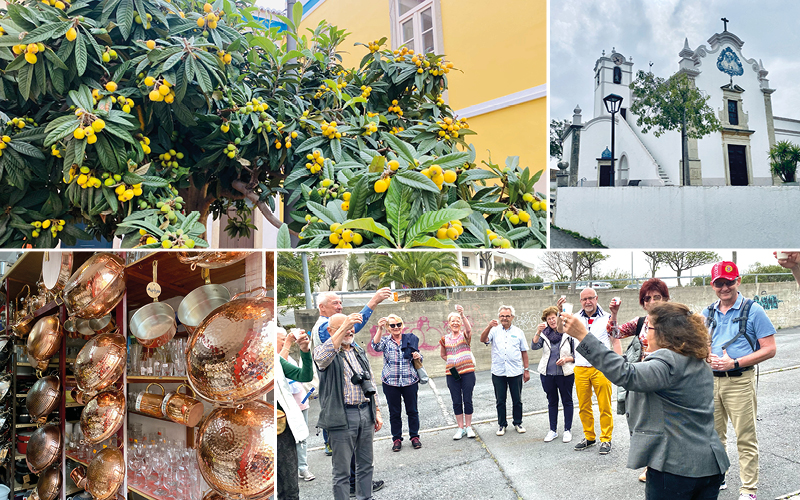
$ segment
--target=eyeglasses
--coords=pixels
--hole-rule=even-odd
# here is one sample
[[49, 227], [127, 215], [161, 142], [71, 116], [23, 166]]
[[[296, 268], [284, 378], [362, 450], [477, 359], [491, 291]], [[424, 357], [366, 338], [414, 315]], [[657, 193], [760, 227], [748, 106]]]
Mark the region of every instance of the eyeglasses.
[[510, 315], [499, 315], [499, 318], [503, 319], [504, 318], [511, 318], [514, 316]]
[[716, 280], [712, 283], [713, 286], [717, 288], [730, 287], [736, 284], [736, 280], [729, 280], [721, 278]]
[[390, 323], [387, 325], [391, 328], [398, 328], [403, 326], [403, 324], [402, 322], [394, 324]]
[[645, 303], [649, 303], [651, 300], [654, 301], [659, 301], [663, 300], [663, 297], [659, 295], [656, 295], [652, 296], [646, 296], [642, 299]]
[[656, 327], [648, 326], [647, 328], [648, 332], [649, 330], [656, 331], [657, 329]]
[[596, 300], [597, 298], [597, 296], [593, 296], [595, 297], [591, 297], [581, 298], [580, 301], [582, 302]]

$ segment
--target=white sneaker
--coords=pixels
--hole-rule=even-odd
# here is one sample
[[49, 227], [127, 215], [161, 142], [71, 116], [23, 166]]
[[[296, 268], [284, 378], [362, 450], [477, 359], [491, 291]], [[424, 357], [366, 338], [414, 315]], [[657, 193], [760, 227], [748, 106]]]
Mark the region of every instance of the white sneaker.
[[458, 428], [453, 436], [453, 440], [460, 440], [465, 434], [465, 430], [461, 428]]
[[307, 481], [311, 481], [315, 479], [315, 476], [307, 469], [299, 471], [299, 478], [304, 480]]
[[757, 498], [756, 494], [741, 493], [739, 497], [739, 500], [757, 500]]
[[471, 426], [467, 426], [469, 427], [466, 427], [466, 436], [469, 438], [475, 438], [476, 436], [476, 434]]
[[521, 434], [526, 432], [526, 429], [521, 425], [516, 425], [514, 426], [516, 431]]
[[556, 431], [550, 430], [547, 434], [544, 439], [544, 442], [550, 442], [554, 440], [558, 435]]
[[503, 436], [505, 433], [506, 428], [501, 426], [496, 433], [497, 436]]
[[567, 443], [571, 441], [572, 439], [572, 435], [570, 430], [565, 430], [563, 434], [562, 441], [562, 442]]

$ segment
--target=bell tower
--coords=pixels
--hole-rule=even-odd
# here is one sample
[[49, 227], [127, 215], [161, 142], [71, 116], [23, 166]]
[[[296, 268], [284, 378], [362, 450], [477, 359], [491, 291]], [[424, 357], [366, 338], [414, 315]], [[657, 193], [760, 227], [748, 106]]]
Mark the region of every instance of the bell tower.
[[631, 91], [629, 86], [633, 80], [633, 62], [629, 60], [612, 48], [611, 54], [607, 57], [604, 50], [602, 55], [596, 62], [594, 70], [595, 75], [594, 80], [595, 93], [594, 98], [594, 118], [608, 114], [602, 99], [610, 94], [616, 94], [623, 97], [621, 111], [622, 117], [626, 119], [626, 110], [631, 104]]

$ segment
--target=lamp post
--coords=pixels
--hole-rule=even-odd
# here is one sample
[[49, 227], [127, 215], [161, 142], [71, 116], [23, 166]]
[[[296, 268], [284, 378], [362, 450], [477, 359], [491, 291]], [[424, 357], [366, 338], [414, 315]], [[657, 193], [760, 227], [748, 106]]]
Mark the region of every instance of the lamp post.
[[609, 94], [603, 99], [606, 109], [611, 115], [611, 151], [612, 155], [611, 172], [610, 186], [615, 186], [615, 114], [620, 110], [623, 97], [615, 94]]

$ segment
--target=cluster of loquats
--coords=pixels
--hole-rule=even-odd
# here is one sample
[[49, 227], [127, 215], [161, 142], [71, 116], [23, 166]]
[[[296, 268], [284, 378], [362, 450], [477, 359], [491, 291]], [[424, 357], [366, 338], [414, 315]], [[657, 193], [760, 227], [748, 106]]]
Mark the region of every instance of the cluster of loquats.
[[310, 161], [305, 164], [306, 168], [313, 174], [320, 172], [324, 164], [325, 158], [320, 150], [315, 150], [311, 153], [306, 155], [306, 159]]
[[368, 43], [368, 48], [371, 53], [374, 53], [380, 50], [381, 44], [379, 40], [378, 40], [373, 41]]
[[382, 193], [387, 191], [390, 184], [392, 178], [385, 174], [375, 182], [373, 188], [376, 193]]
[[372, 87], [370, 86], [362, 85], [360, 88], [362, 92], [360, 96], [366, 99], [369, 98], [370, 95], [372, 91]]
[[216, 29], [221, 14], [218, 14], [213, 11], [213, 6], [209, 3], [204, 3], [203, 10], [205, 15], [198, 18], [197, 21], [197, 26], [201, 28], [205, 27], [209, 29]]
[[323, 135], [329, 139], [342, 139], [343, 134], [339, 132], [337, 128], [337, 124], [335, 121], [327, 122], [323, 120], [321, 127]]
[[441, 239], [449, 239], [455, 241], [464, 231], [461, 221], [457, 220], [451, 220], [450, 222], [445, 224], [439, 228], [436, 232], [436, 238]]
[[[106, 126], [105, 121], [98, 117], [96, 115], [81, 108], [77, 108], [74, 112], [76, 117], [78, 118], [78, 126], [73, 132], [73, 137], [78, 140], [86, 140], [88, 144], [94, 144], [97, 140], [97, 134], [101, 132]], [[112, 88], [116, 88], [116, 85]]]
[[149, 99], [153, 102], [160, 102], [173, 103], [175, 96], [174, 90], [172, 88], [172, 84], [162, 77], [157, 79], [151, 76], [144, 77], [144, 85], [152, 89], [148, 95]]
[[62, 219], [46, 219], [42, 221], [34, 221], [29, 224], [34, 227], [32, 234], [33, 238], [38, 238], [40, 235], [40, 230], [45, 230], [50, 229], [51, 234], [55, 238], [58, 232], [62, 231], [65, 225], [66, 221]]
[[143, 150], [145, 154], [150, 154], [151, 152], [150, 143], [150, 139], [146, 136], [140, 134], [139, 136], [140, 138], [139, 143]]
[[434, 164], [429, 167], [421, 171], [421, 173], [432, 180], [438, 187], [440, 191], [441, 191], [445, 183], [452, 184], [457, 180], [457, 173], [453, 170], [448, 170], [444, 171], [438, 164]]
[[108, 63], [113, 60], [117, 60], [118, 56], [117, 52], [109, 47], [106, 47], [106, 48], [101, 57], [101, 58], [103, 62]]
[[430, 70], [431, 75], [438, 76], [449, 73], [450, 71], [454, 67], [453, 63], [447, 62], [443, 60], [439, 60], [436, 64], [433, 69]]
[[368, 136], [369, 136], [378, 131], [378, 125], [376, 122], [370, 121], [365, 124], [364, 129], [365, 130], [363, 135]]
[[403, 110], [399, 107], [398, 100], [393, 100], [387, 111], [387, 112], [391, 113], [395, 113], [397, 115], [401, 117], [403, 116]]
[[531, 209], [535, 211], [547, 211], [547, 204], [546, 200], [540, 200], [538, 197], [531, 193], [526, 193], [522, 196], [523, 200], [531, 205]]
[[45, 45], [40, 42], [39, 43], [23, 44], [16, 45], [12, 47], [12, 52], [17, 56], [24, 55], [25, 60], [31, 65], [36, 64], [38, 60], [37, 53], [43, 53], [45, 50]]
[[175, 248], [176, 249], [191, 249], [195, 247], [196, 242], [189, 235], [185, 234], [183, 230], [179, 229], [174, 232], [167, 231], [158, 239], [143, 229], [139, 229], [139, 233], [141, 237], [141, 244], [146, 245], [152, 245], [160, 243], [160, 246], [165, 249]]
[[177, 160], [182, 160], [184, 157], [184, 153], [178, 151], [171, 149], [166, 152], [159, 155], [159, 159], [162, 167], [169, 168], [177, 168], [180, 166]]
[[3, 135], [1, 139], [0, 140], [0, 157], [4, 156], [3, 155], [3, 150], [7, 148], [7, 144], [11, 141], [11, 137], [7, 135]]
[[329, 228], [331, 232], [329, 238], [329, 242], [337, 248], [345, 249], [352, 248], [355, 246], [360, 246], [363, 242], [363, 236], [359, 233], [353, 231], [349, 229], [344, 229], [340, 223], [334, 223]]
[[224, 51], [224, 50], [220, 49], [217, 52], [217, 56], [223, 64], [231, 64], [233, 58], [231, 54]]
[[506, 249], [511, 248], [511, 241], [505, 238], [501, 237], [496, 233], [490, 230], [491, 229], [486, 229], [486, 232], [491, 242], [491, 245], [494, 247]]
[[[152, 14], [146, 13], [144, 18], [137, 12], [134, 18], [134, 23], [141, 25], [147, 29], [151, 29]], [[146, 19], [146, 24], [145, 22]]]
[[448, 117], [446, 117], [442, 120], [436, 122], [440, 129], [437, 134], [440, 140], [441, 139], [447, 140], [453, 138], [457, 138], [461, 129], [468, 129], [468, 123], [465, 118], [458, 120]]
[[[142, 185], [141, 183], [130, 185], [124, 184], [126, 183], [121, 183], [115, 187], [115, 193], [120, 201], [125, 202], [132, 200], [136, 196], [140, 196], [143, 194]], [[114, 185], [113, 183], [108, 187], [112, 187]], [[110, 179], [106, 179], [107, 183]], [[116, 175], [113, 179], [116, 180]]]

